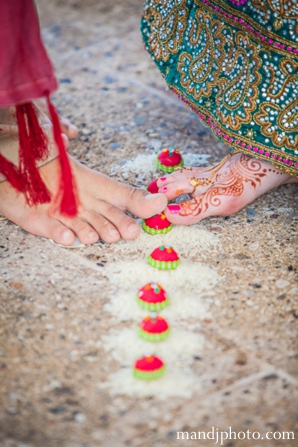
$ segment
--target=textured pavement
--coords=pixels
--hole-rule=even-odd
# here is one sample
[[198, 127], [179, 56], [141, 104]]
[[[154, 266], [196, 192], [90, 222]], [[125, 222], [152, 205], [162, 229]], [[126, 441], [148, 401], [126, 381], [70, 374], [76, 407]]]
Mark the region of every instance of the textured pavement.
[[[106, 309], [112, 287], [103, 271], [109, 264], [137, 256], [137, 249], [125, 255], [115, 247], [102, 244], [73, 250], [64, 249], [29, 234], [1, 217], [0, 268], [0, 447], [87, 447], [104, 446], [161, 447], [189, 445], [214, 445], [214, 441], [177, 441], [176, 431], [209, 431], [213, 427], [223, 430], [271, 432], [296, 431], [296, 441], [229, 440], [227, 446], [280, 446], [295, 447], [298, 435], [298, 356], [297, 352], [298, 286], [297, 259], [297, 187], [288, 185], [270, 192], [230, 218], [213, 218], [202, 222], [198, 228], [210, 233], [220, 243], [208, 246], [187, 259], [209, 266], [222, 278], [207, 296], [208, 317], [189, 323], [189, 329], [204, 337], [204, 349], [192, 359], [191, 370], [200, 386], [195, 386], [191, 397], [170, 397], [165, 400], [157, 396], [140, 398], [127, 394], [115, 396], [104, 383], [122, 366], [104, 350], [103, 341], [115, 322]], [[120, 2], [39, 0], [38, 4], [45, 42], [52, 58], [61, 87], [54, 98], [59, 110], [79, 126], [79, 136], [70, 146], [71, 153], [88, 166], [137, 186], [146, 186], [153, 176], [149, 173], [121, 172], [125, 163], [140, 154], [148, 155], [171, 143], [188, 153], [209, 154], [211, 163], [218, 161], [229, 151], [209, 133], [192, 113], [166, 90], [164, 82], [142, 45], [139, 29], [142, 0], [127, 0]], [[127, 323], [119, 322], [117, 327], [125, 328]]]

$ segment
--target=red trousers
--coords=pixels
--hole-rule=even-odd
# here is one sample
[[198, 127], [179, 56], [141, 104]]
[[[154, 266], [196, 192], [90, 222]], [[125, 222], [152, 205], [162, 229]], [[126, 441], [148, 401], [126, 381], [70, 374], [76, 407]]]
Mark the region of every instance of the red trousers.
[[[37, 12], [33, 0], [0, 0], [0, 108], [15, 106], [18, 129], [19, 149], [19, 161], [17, 166], [2, 155], [0, 150], [0, 172], [18, 192], [23, 193], [29, 206], [50, 202], [52, 198], [64, 215], [73, 216], [77, 214], [77, 199], [74, 192], [75, 187], [65, 146], [61, 134], [59, 119], [49, 97], [52, 92], [57, 89], [57, 81], [54, 75], [52, 66], [41, 39]], [[47, 159], [49, 143], [39, 123], [32, 100], [44, 96], [48, 97], [48, 106], [53, 128], [54, 140], [58, 149], [60, 165], [60, 184], [58, 194], [54, 199], [43, 182], [38, 167], [38, 161]], [[5, 130], [0, 128], [0, 132]]]
[[51, 93], [57, 89], [57, 81], [54, 75], [52, 65], [41, 40], [39, 24], [36, 8], [33, 0], [0, 0], [0, 43], [1, 47], [0, 54], [0, 107], [5, 107], [15, 105], [22, 102], [45, 96], [46, 92]]

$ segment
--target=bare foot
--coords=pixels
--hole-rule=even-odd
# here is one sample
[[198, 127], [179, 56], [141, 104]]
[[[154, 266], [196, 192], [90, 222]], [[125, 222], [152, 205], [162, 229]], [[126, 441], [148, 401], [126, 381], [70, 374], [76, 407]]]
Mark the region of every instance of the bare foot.
[[[63, 133], [69, 138], [67, 139], [75, 139], [78, 133], [78, 128], [73, 124], [66, 118], [62, 116], [59, 115], [61, 131]], [[46, 100], [45, 98], [40, 98], [34, 101], [34, 102], [42, 111], [46, 115], [51, 119], [49, 113]]]
[[[187, 192], [193, 199], [176, 204], [170, 204], [165, 211], [167, 218], [173, 223], [183, 225], [190, 225], [210, 216], [230, 215], [238, 211], [261, 195], [280, 185], [288, 183], [297, 183], [297, 179], [276, 168], [267, 162], [255, 159], [245, 154], [237, 153], [227, 160], [221, 168], [214, 175], [212, 179], [211, 184], [207, 184], [209, 178], [212, 171], [204, 172], [198, 168], [182, 170], [176, 172], [166, 177], [160, 178], [157, 183], [160, 192], [165, 193], [169, 201]], [[193, 179], [206, 180], [206, 185], [200, 185], [195, 187], [189, 183]]]
[[[0, 184], [0, 212], [6, 217], [30, 233], [53, 240], [57, 243], [67, 246], [73, 245], [76, 235], [83, 244], [94, 244], [100, 238], [109, 244], [118, 241], [121, 237], [128, 240], [136, 238], [141, 230], [134, 220], [124, 213], [128, 212], [142, 218], [147, 218], [164, 210], [167, 204], [166, 196], [162, 194], [151, 194], [147, 192], [118, 182], [104, 175], [85, 167], [69, 156], [72, 169], [77, 185], [80, 201], [79, 214], [74, 218], [66, 218], [54, 210], [51, 203], [30, 207], [26, 205], [23, 195], [16, 192], [7, 181]], [[49, 190], [54, 196], [57, 191], [59, 166], [57, 159], [55, 159], [40, 168], [41, 175]]]

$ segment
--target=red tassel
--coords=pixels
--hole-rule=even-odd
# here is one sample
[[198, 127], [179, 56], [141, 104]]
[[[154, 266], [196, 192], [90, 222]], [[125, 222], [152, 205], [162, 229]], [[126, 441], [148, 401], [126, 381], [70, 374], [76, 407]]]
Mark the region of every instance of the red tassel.
[[39, 123], [38, 118], [36, 114], [35, 109], [32, 103], [26, 103], [26, 116], [28, 124], [29, 137], [31, 142], [31, 148], [33, 152], [34, 156], [36, 160], [45, 160], [49, 155], [49, 142], [47, 137]]
[[22, 177], [19, 172], [18, 168], [15, 165], [0, 154], [0, 170], [1, 174], [3, 174], [11, 185], [19, 192], [23, 192], [24, 188], [24, 185], [22, 181]]
[[[19, 140], [19, 173], [22, 178], [23, 184], [23, 191], [25, 195], [26, 201], [30, 206], [42, 203], [50, 202], [51, 198], [50, 193], [43, 182], [36, 164], [36, 160], [42, 158], [47, 149], [45, 148], [43, 143], [44, 139], [43, 132], [39, 124], [32, 129], [30, 126], [35, 119], [33, 116], [35, 112], [31, 103], [29, 107], [27, 102], [26, 104], [16, 106], [16, 114], [18, 126]], [[38, 147], [34, 147], [36, 143]]]
[[[44, 159], [48, 156], [48, 140], [39, 123], [32, 103], [26, 103], [21, 105], [16, 106], [16, 114], [18, 126], [19, 138], [19, 166], [18, 168], [12, 163], [0, 154], [0, 171], [17, 191], [24, 193], [27, 202], [30, 206], [51, 201], [50, 193], [43, 182], [35, 162]], [[77, 214], [78, 204], [75, 193], [75, 185], [60, 128], [59, 117], [54, 107], [51, 103], [47, 94], [48, 108], [51, 116], [55, 141], [59, 150], [59, 159], [61, 168], [60, 177], [60, 185], [57, 198], [60, 202], [60, 212], [65, 215], [70, 216], [74, 216]]]
[[63, 214], [71, 217], [76, 215], [78, 210], [78, 205], [75, 192], [76, 188], [74, 179], [72, 175], [71, 169], [63, 139], [61, 133], [59, 118], [57, 113], [54, 107], [49, 98], [49, 94], [47, 94], [47, 101], [51, 119], [53, 127], [54, 138], [57, 146], [59, 150], [59, 158], [61, 169], [60, 185], [58, 195], [58, 200], [61, 196], [60, 208], [60, 212]]
[[42, 203], [50, 202], [51, 198], [50, 194], [42, 180], [36, 164], [36, 160], [40, 160], [48, 155], [48, 150], [47, 139], [42, 130], [38, 122], [32, 102], [16, 106], [16, 114], [18, 126], [19, 140], [19, 168], [0, 154], [0, 171], [18, 192], [22, 192], [25, 196], [26, 201], [30, 206]]

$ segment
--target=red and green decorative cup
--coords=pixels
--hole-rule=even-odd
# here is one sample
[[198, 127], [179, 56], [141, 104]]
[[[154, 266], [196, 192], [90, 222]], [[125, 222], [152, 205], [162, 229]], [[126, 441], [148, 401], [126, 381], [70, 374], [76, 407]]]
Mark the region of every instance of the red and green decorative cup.
[[160, 246], [153, 251], [148, 257], [148, 263], [153, 267], [157, 268], [161, 270], [173, 270], [177, 268], [180, 263], [180, 259], [176, 251], [172, 247], [166, 246]]
[[157, 312], [165, 308], [169, 303], [169, 299], [167, 295], [165, 290], [159, 284], [151, 282], [142, 287], [138, 292], [137, 297], [138, 304], [144, 309], [151, 312]]
[[159, 154], [156, 161], [156, 165], [159, 169], [163, 171], [163, 172], [170, 173], [174, 172], [176, 168], [181, 167], [183, 167], [184, 163], [183, 159], [179, 151], [172, 146], [169, 146], [169, 147], [162, 150]]
[[147, 341], [152, 342], [157, 342], [165, 340], [169, 336], [170, 330], [169, 326], [166, 320], [161, 317], [155, 313], [151, 313], [151, 315], [144, 318], [139, 325], [139, 333], [140, 337]]
[[165, 365], [161, 359], [153, 355], [146, 355], [141, 358], [137, 360], [134, 365], [133, 372], [134, 377], [139, 379], [146, 380], [151, 381], [149, 380], [154, 380], [160, 378], [164, 374], [165, 370]]
[[149, 218], [142, 221], [142, 226], [143, 230], [149, 234], [153, 235], [164, 234], [168, 233], [172, 228], [173, 227], [171, 223], [169, 222], [164, 213], [161, 213]]

